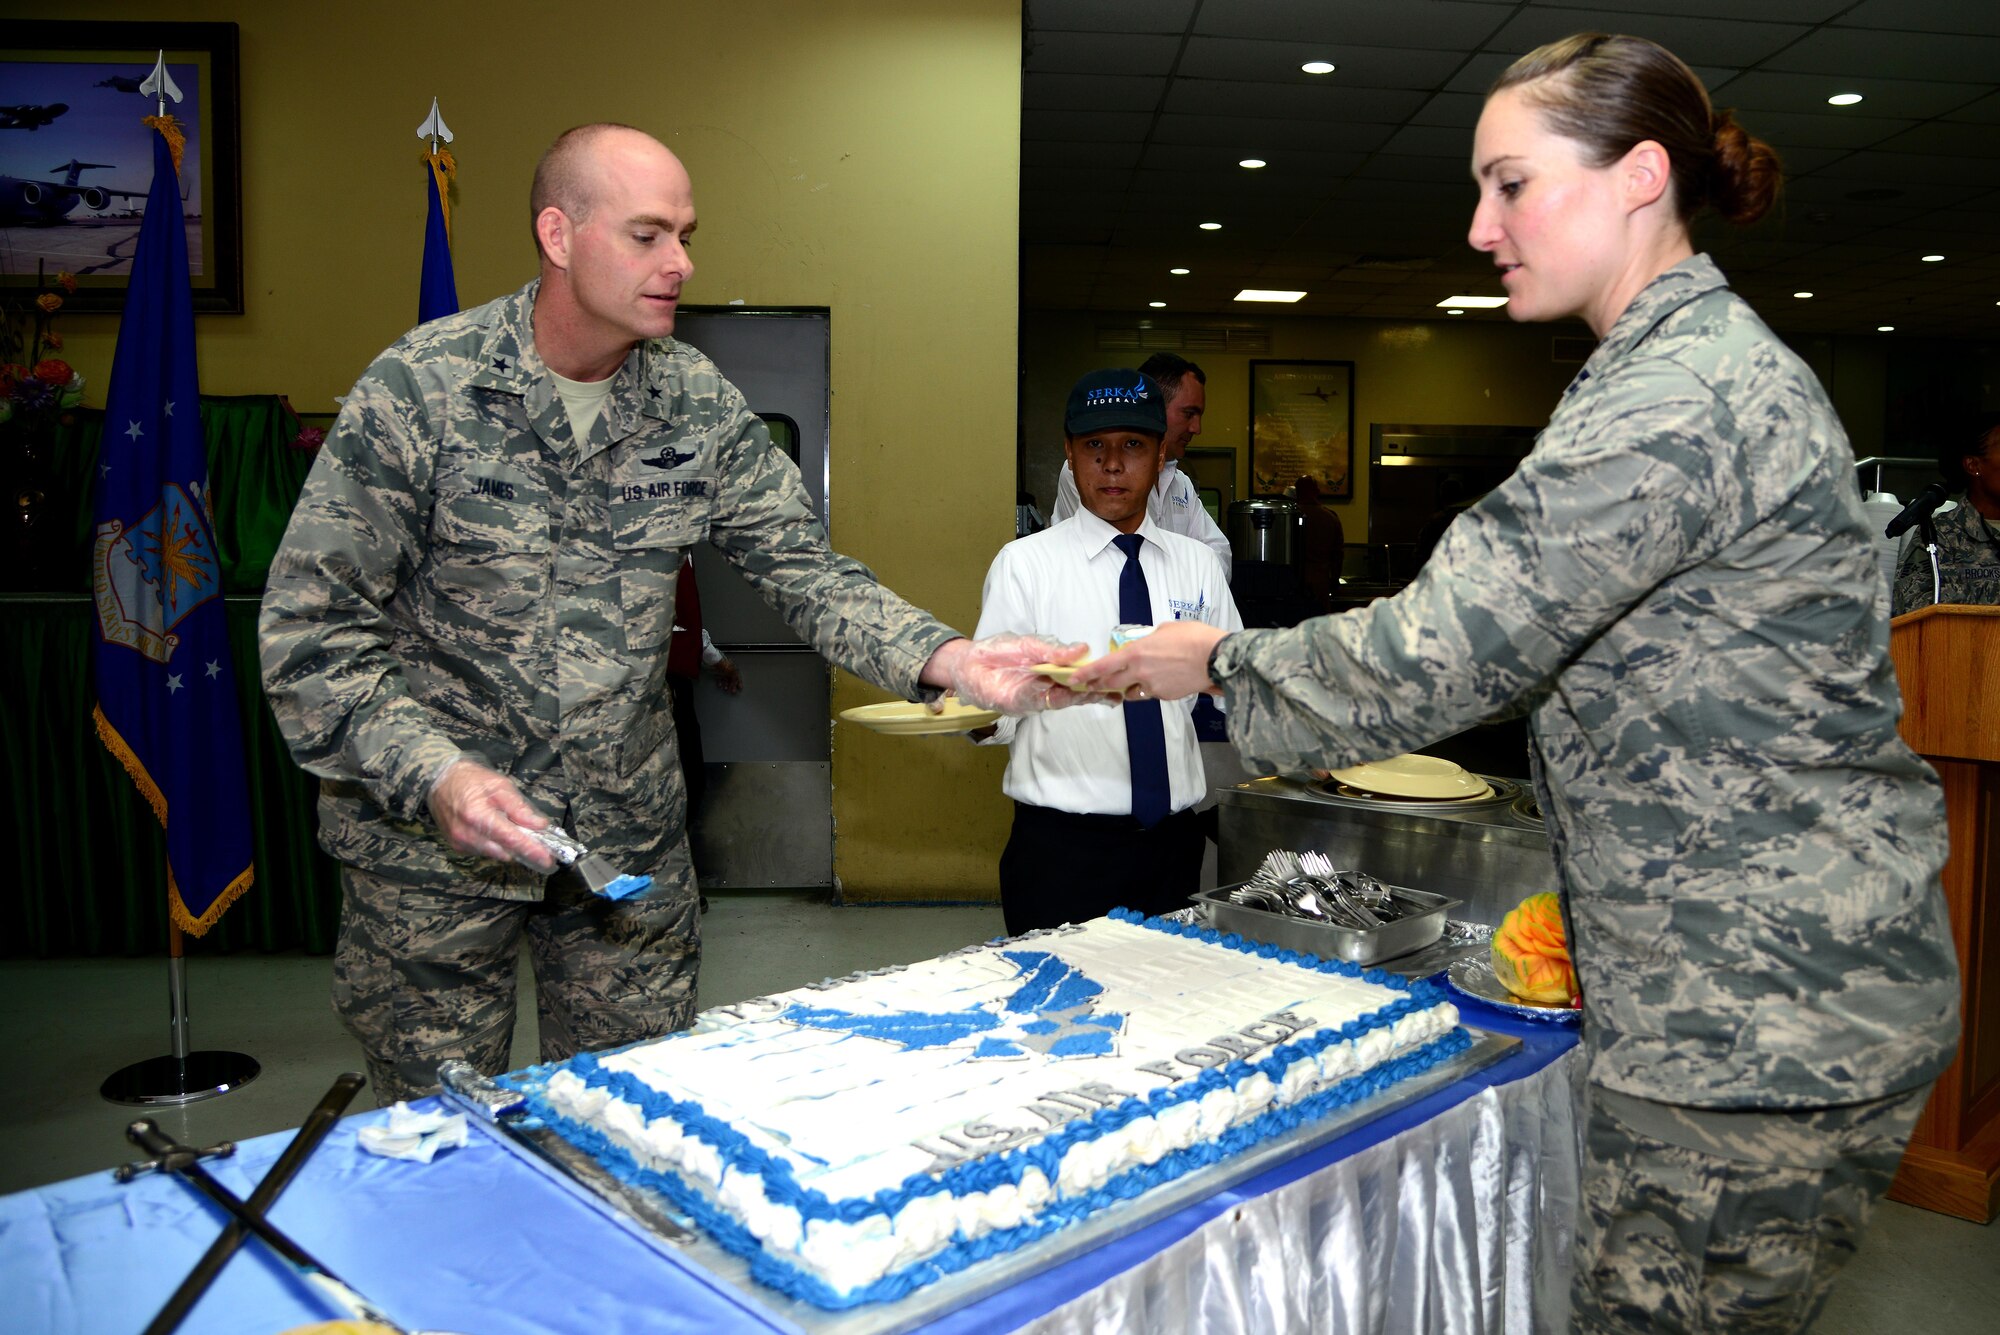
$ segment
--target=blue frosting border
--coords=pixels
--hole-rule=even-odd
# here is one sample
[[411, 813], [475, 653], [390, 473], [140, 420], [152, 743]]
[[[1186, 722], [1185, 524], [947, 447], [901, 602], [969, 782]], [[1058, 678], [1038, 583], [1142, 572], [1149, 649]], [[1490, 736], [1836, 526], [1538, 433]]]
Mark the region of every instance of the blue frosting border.
[[563, 1063], [533, 1067], [501, 1082], [523, 1092], [533, 1113], [605, 1164], [618, 1178], [661, 1192], [728, 1250], [750, 1262], [753, 1277], [792, 1297], [834, 1310], [897, 1298], [985, 1258], [1016, 1248], [1121, 1199], [1127, 1199], [1411, 1077], [1471, 1046], [1470, 1036], [1461, 1028], [1390, 1062], [1347, 1079], [1296, 1103], [1275, 1107], [1209, 1141], [1172, 1152], [1153, 1165], [1139, 1165], [1083, 1196], [1053, 1202], [1032, 1222], [957, 1243], [857, 1290], [842, 1292], [767, 1251], [756, 1237], [678, 1175], [647, 1169], [597, 1130], [560, 1114], [543, 1096], [548, 1077], [563, 1069], [635, 1106], [650, 1120], [669, 1115], [687, 1134], [715, 1148], [727, 1172], [748, 1172], [759, 1176], [767, 1199], [797, 1210], [803, 1224], [818, 1219], [860, 1224], [873, 1214], [892, 1216], [916, 1196], [947, 1193], [956, 1197], [1018, 1183], [1032, 1167], [1055, 1184], [1062, 1156], [1075, 1144], [1099, 1138], [1132, 1122], [1261, 1074], [1277, 1082], [1290, 1064], [1448, 999], [1436, 984], [1292, 951], [1118, 908], [1108, 915], [1115, 920], [1326, 973], [1360, 979], [1408, 994], [1375, 1012], [1302, 1040], [1278, 1043], [1257, 1059], [1232, 1062], [1070, 1122], [1038, 1143], [932, 1175], [920, 1173], [870, 1196], [835, 1200], [797, 1183], [788, 1166], [694, 1103], [673, 1099], [626, 1073], [606, 1070], [596, 1055], [584, 1054]]

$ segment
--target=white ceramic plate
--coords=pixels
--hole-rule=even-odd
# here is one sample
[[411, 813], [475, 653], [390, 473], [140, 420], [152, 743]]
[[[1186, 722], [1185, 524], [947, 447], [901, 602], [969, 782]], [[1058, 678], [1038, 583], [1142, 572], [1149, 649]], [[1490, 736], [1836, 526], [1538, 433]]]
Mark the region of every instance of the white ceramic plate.
[[1333, 779], [1366, 792], [1392, 796], [1433, 799], [1473, 799], [1490, 795], [1493, 790], [1485, 780], [1452, 761], [1420, 754], [1405, 754], [1330, 772]]
[[839, 718], [888, 735], [936, 735], [968, 732], [998, 722], [999, 712], [969, 706], [953, 697], [946, 697], [942, 713], [932, 713], [925, 704], [897, 701], [857, 707], [842, 711]]

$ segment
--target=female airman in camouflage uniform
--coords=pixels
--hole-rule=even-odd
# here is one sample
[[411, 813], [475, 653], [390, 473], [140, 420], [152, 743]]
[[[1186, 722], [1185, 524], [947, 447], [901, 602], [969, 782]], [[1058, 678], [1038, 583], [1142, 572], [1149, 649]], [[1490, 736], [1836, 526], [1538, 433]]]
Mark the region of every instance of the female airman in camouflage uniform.
[[1136, 688], [1168, 699], [1219, 684], [1239, 751], [1271, 769], [1346, 765], [1422, 746], [1483, 719], [1528, 708], [1536, 789], [1547, 814], [1584, 1001], [1590, 1106], [1573, 1318], [1583, 1330], [1796, 1330], [1811, 1319], [1891, 1176], [1929, 1085], [1950, 1059], [1958, 1030], [1956, 966], [1937, 874], [1947, 847], [1938, 782], [1896, 734], [1901, 699], [1887, 652], [1884, 579], [1867, 538], [1849, 445], [1821, 386], [1689, 243], [1688, 219], [1706, 204], [1739, 223], [1768, 211], [1779, 185], [1776, 156], [1711, 105], [1697, 78], [1675, 57], [1643, 39], [1583, 34], [1523, 56], [1495, 85], [1475, 134], [1473, 246], [1495, 257], [1517, 321], [1583, 317], [1602, 340], [1516, 474], [1455, 521], [1414, 583], [1393, 599], [1298, 627], [1227, 635], [1181, 622], [1079, 672], [1077, 688]]

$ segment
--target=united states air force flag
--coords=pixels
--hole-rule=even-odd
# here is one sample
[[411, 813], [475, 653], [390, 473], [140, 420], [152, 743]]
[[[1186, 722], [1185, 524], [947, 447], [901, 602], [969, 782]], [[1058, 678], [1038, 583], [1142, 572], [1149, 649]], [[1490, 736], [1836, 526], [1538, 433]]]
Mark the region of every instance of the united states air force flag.
[[225, 625], [199, 401], [186, 236], [175, 167], [164, 139], [154, 131], [154, 177], [140, 230], [107, 395], [99, 471], [95, 484], [91, 579], [97, 615], [95, 721], [101, 740], [123, 763], [166, 831], [170, 913], [181, 930], [200, 936], [253, 881], [251, 832], [239, 718]]
[[427, 154], [425, 169], [428, 191], [427, 217], [420, 279], [419, 324], [456, 313], [458, 305], [449, 236], [449, 187], [455, 167], [447, 149]]

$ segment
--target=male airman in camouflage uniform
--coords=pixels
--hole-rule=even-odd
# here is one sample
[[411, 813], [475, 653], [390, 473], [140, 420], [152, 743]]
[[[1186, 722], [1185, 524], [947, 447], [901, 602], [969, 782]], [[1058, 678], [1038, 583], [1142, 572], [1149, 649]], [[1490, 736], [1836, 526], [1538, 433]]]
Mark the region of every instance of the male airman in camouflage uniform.
[[[940, 685], [997, 707], [1040, 708], [1049, 694], [1024, 667], [1064, 648], [1034, 641], [976, 646], [880, 586], [862, 565], [829, 551], [796, 473], [739, 394], [697, 350], [670, 338], [695, 217], [686, 172], [662, 145], [629, 127], [588, 126], [560, 138], [538, 169], [532, 205], [543, 272], [522, 291], [418, 329], [377, 358], [349, 396], [305, 487], [271, 572], [261, 619], [263, 677], [276, 716], [300, 765], [322, 777], [321, 843], [343, 866], [344, 914], [335, 968], [335, 1005], [365, 1047], [378, 1101], [413, 1096], [434, 1085], [439, 1060], [460, 1055], [489, 1073], [504, 1069], [512, 1030], [514, 958], [525, 927], [537, 970], [544, 1060], [669, 1032], [691, 1019], [698, 948], [695, 888], [684, 831], [685, 801], [665, 674], [677, 573], [691, 544], [709, 541], [813, 644], [842, 666], [907, 698]], [[652, 893], [618, 903], [590, 896], [526, 831], [552, 817], [617, 868], [655, 877]]]
[[[1887, 649], [1883, 577], [1868, 539], [1848, 443], [1821, 386], [1699, 254], [1656, 277], [1617, 317], [1518, 472], [1455, 522], [1411, 587], [1366, 609], [1288, 629], [1239, 632], [1213, 645], [1207, 673], [1226, 695], [1232, 742], [1251, 763], [1276, 771], [1345, 766], [1417, 748], [1482, 720], [1530, 708], [1534, 780], [1551, 835], [1580, 984], [1592, 1102], [1575, 1299], [1584, 1329], [1706, 1329], [1704, 1310], [1745, 1328], [1793, 1329], [1811, 1315], [1891, 1176], [1929, 1085], [1950, 1060], [1958, 1034], [1957, 969], [1938, 875], [1947, 841], [1937, 779], [1896, 734], [1901, 700]], [[1678, 1267], [1665, 1243], [1677, 1236], [1707, 1270]], [[1107, 659], [1092, 686], [1127, 684]]]

